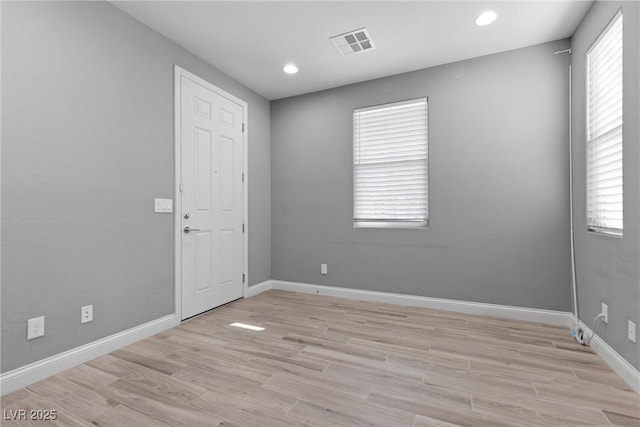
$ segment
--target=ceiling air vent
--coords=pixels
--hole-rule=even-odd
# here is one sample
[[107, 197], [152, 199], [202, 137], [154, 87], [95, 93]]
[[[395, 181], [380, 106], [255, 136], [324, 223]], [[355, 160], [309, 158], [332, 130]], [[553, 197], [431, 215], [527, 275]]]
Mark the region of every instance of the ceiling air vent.
[[357, 53], [361, 53], [366, 51], [376, 49], [366, 29], [364, 28], [331, 37], [330, 39], [339, 51], [345, 56]]

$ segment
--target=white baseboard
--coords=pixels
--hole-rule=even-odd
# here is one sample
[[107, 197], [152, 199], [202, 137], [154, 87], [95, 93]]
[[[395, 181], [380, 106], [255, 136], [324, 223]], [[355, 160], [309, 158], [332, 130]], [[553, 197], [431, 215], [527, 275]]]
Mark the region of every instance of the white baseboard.
[[272, 289], [272, 280], [269, 280], [250, 286], [246, 289], [244, 297], [246, 298], [254, 296], [266, 291]]
[[[251, 297], [272, 289], [331, 296], [368, 301], [450, 311], [455, 312], [550, 324], [572, 328], [575, 323], [575, 318], [572, 313], [565, 312], [435, 298], [337, 287], [276, 280], [268, 280], [246, 288], [245, 297]], [[180, 320], [172, 314], [155, 320], [13, 370], [0, 375], [0, 395], [6, 394], [123, 347], [171, 328], [180, 324]], [[590, 345], [599, 356], [638, 393], [640, 393], [640, 373], [597, 335], [594, 335]], [[581, 322], [579, 322], [584, 331], [591, 335], [591, 330]]]
[[[590, 344], [591, 348], [637, 393], [640, 394], [640, 372], [611, 347], [600, 337], [596, 334], [594, 334]], [[581, 321], [579, 321], [579, 325], [589, 337], [593, 332], [590, 328]], [[571, 313], [572, 322], [575, 322], [575, 317]]]
[[66, 370], [113, 351], [171, 328], [180, 324], [180, 320], [172, 314], [109, 336], [44, 359], [7, 372], [0, 375], [0, 395], [4, 395]]
[[[568, 327], [568, 332], [575, 326], [575, 317], [572, 313], [557, 311], [472, 302], [372, 291], [276, 280], [271, 280], [271, 289], [290, 291], [302, 293], [324, 295], [376, 302], [395, 304], [463, 313], [542, 323]], [[594, 335], [590, 345], [595, 352], [634, 390], [640, 394], [640, 372], [634, 367], [597, 335]], [[591, 334], [591, 330], [580, 321], [581, 326], [586, 333]]]
[[570, 327], [571, 323], [570, 313], [566, 312], [482, 303], [400, 294], [318, 285], [276, 280], [271, 280], [272, 289], [291, 291], [310, 294], [314, 294], [401, 305], [449, 311], [470, 314], [496, 317], [509, 319], [535, 322]]
[[[172, 314], [84, 345], [4, 373], [0, 375], [0, 395], [4, 395], [71, 368], [113, 351], [171, 328], [180, 324], [180, 320]], [[271, 289], [271, 279], [249, 287], [245, 290], [245, 297], [250, 297]]]

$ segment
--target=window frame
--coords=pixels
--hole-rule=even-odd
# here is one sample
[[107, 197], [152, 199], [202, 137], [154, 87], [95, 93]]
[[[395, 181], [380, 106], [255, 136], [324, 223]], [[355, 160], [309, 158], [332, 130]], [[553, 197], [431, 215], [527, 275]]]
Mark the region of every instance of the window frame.
[[[358, 229], [400, 229], [423, 230], [429, 229], [430, 219], [429, 215], [430, 211], [429, 188], [429, 103], [428, 96], [422, 96], [414, 98], [354, 108], [352, 118], [352, 129], [353, 133], [352, 142], [352, 160], [351, 164], [352, 170], [352, 214], [353, 228]], [[356, 142], [356, 113], [360, 112], [373, 111], [387, 107], [391, 107], [395, 105], [409, 104], [423, 99], [425, 103], [425, 115], [426, 129], [425, 142], [427, 155], [425, 160], [426, 176], [426, 182], [424, 187], [426, 204], [425, 217], [427, 218], [423, 221], [408, 221], [387, 219], [379, 220], [357, 220], [356, 215], [356, 180], [355, 176], [356, 172], [355, 154]]]
[[622, 7], [620, 8], [610, 20], [585, 53], [585, 159], [585, 220], [588, 233], [618, 237], [623, 237], [624, 223], [624, 173], [621, 175], [623, 180], [622, 185], [623, 192], [622, 203], [623, 207], [622, 224], [621, 228], [597, 226], [590, 223], [589, 210], [589, 201], [590, 179], [589, 177], [590, 145], [595, 141], [591, 139], [589, 113], [590, 115], [590, 98], [589, 94], [590, 88], [590, 55], [599, 45], [620, 18], [622, 21], [622, 71], [622, 87], [621, 92], [622, 112], [620, 130], [621, 128], [622, 162], [622, 171], [624, 171], [624, 68], [624, 24]]

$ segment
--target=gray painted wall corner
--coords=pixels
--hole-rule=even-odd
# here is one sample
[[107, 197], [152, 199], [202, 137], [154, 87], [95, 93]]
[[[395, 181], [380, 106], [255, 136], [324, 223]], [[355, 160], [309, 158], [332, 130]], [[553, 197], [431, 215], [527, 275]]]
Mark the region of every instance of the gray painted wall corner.
[[[569, 47], [569, 40], [563, 40], [272, 102], [271, 108], [272, 180], [272, 279], [490, 303], [568, 311], [570, 307], [570, 283], [568, 189], [568, 59], [552, 52]], [[420, 97], [429, 96], [429, 178], [430, 228], [426, 230], [353, 229], [352, 218], [352, 113], [354, 108]], [[328, 263], [329, 275], [320, 275], [320, 263]]]

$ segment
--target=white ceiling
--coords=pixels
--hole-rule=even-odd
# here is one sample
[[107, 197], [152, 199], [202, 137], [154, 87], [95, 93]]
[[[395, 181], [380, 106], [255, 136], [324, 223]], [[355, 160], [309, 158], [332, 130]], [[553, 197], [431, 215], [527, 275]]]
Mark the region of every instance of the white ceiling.
[[[560, 39], [571, 36], [593, 1], [558, 1], [549, 1], [313, 1], [224, 1], [112, 2], [115, 6], [162, 34], [269, 100], [301, 94], [518, 48]], [[329, 37], [363, 27], [368, 29], [377, 49], [343, 57], [330, 42]], [[498, 20], [485, 28], [474, 25], [475, 17], [487, 9], [498, 12]], [[284, 74], [282, 68], [288, 62], [296, 63], [300, 70], [297, 75]]]

